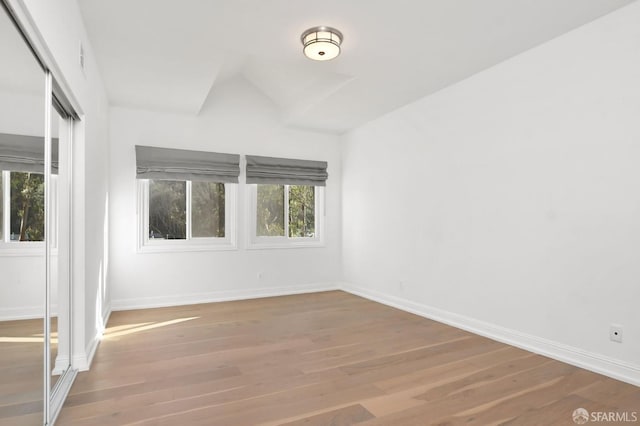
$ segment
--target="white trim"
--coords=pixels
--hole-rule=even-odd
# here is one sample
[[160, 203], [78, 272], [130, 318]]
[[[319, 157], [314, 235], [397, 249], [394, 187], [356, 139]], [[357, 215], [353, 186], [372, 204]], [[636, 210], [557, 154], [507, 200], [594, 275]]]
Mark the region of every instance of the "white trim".
[[70, 360], [69, 356], [56, 356], [54, 366], [52, 371], [52, 375], [60, 375], [62, 374], [69, 368], [70, 364]]
[[[0, 242], [0, 257], [36, 257], [40, 256], [44, 258], [45, 254], [44, 241], [31, 242], [23, 241], [21, 242], [9, 242], [11, 243]], [[55, 246], [51, 251], [52, 257], [58, 257], [58, 250]]]
[[279, 238], [281, 237], [263, 237], [265, 240], [270, 238], [277, 239], [277, 241], [255, 242], [248, 242], [247, 249], [250, 250], [277, 249], [287, 249], [310, 248], [321, 248], [325, 246], [323, 242], [318, 240], [312, 240], [301, 238], [302, 241], [298, 242]]
[[32, 306], [14, 307], [0, 308], [0, 321], [14, 321], [19, 320], [38, 319], [42, 319], [44, 316], [44, 305], [40, 306]]
[[554, 341], [482, 321], [476, 319], [398, 297], [389, 295], [373, 290], [360, 287], [350, 283], [340, 283], [339, 286], [341, 290], [408, 312], [513, 346], [542, 355], [640, 387], [640, 365], [619, 360]]
[[[45, 309], [44, 332], [45, 343], [44, 346], [44, 374], [45, 378], [44, 383], [44, 417], [48, 425], [51, 419], [50, 409], [51, 405], [51, 318], [51, 290], [52, 284], [51, 239], [47, 237], [45, 240]], [[51, 73], [48, 70], [45, 75], [45, 121], [44, 144], [44, 235], [49, 235], [52, 227], [51, 183], [51, 165], [52, 161], [51, 154], [52, 143], [51, 132], [52, 109], [53, 109], [52, 98], [53, 82]]]
[[102, 324], [86, 347], [83, 353], [74, 354], [72, 361], [72, 368], [78, 371], [88, 371], [90, 367], [98, 347], [112, 311], [108, 306], [102, 318], [103, 323]]
[[325, 283], [319, 283], [290, 286], [263, 288], [256, 288], [237, 290], [224, 290], [205, 293], [196, 293], [129, 299], [120, 299], [112, 301], [113, 311], [140, 309], [176, 306], [251, 299], [321, 292], [337, 290], [338, 286], [332, 282]]
[[0, 171], [2, 178], [2, 184], [0, 187], [0, 193], [2, 194], [3, 212], [2, 222], [0, 222], [0, 226], [2, 231], [2, 237], [0, 240], [0, 242], [4, 242], [7, 240], [7, 236], [6, 232], [10, 230], [10, 218], [11, 214], [10, 203], [10, 172], [6, 170], [2, 170]]
[[45, 249], [43, 241], [32, 241], [34, 242], [23, 241], [19, 242], [14, 241], [10, 242], [0, 242], [0, 257], [45, 257]]
[[[187, 239], [189, 242], [192, 238], [192, 181], [186, 181], [186, 233]], [[226, 201], [225, 203], [225, 216], [226, 214]], [[146, 234], [148, 237], [148, 228]], [[225, 196], [226, 194], [226, 187], [225, 189]]]

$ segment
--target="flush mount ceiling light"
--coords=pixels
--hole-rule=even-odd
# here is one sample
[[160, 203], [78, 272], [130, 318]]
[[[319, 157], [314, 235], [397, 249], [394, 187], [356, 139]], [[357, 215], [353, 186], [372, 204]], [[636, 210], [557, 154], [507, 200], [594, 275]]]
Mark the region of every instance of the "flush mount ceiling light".
[[333, 28], [325, 26], [318, 26], [309, 29], [303, 32], [301, 38], [303, 45], [303, 53], [310, 59], [320, 61], [330, 60], [336, 57], [340, 54], [340, 46], [344, 37], [341, 32]]

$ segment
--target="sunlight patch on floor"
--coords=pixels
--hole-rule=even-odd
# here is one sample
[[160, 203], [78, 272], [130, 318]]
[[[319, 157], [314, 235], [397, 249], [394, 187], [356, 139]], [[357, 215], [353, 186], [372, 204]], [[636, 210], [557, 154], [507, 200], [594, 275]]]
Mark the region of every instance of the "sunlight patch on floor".
[[189, 317], [187, 318], [182, 318], [160, 322], [143, 323], [137, 324], [112, 327], [107, 328], [104, 333], [102, 338], [103, 340], [137, 333], [171, 325], [193, 320], [200, 318], [201, 317]]

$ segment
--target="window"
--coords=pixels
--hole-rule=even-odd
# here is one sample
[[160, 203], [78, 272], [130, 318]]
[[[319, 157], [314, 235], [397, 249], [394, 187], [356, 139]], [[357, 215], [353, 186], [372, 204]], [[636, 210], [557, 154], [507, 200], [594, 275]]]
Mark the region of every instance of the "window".
[[7, 243], [16, 242], [40, 242], [44, 240], [44, 175], [40, 173], [2, 171], [0, 175], [0, 241]]
[[[291, 238], [312, 238], [316, 237], [315, 218], [315, 187], [303, 185], [257, 185], [256, 236], [260, 237], [279, 236], [287, 236]], [[288, 209], [284, 208], [286, 199], [288, 199]]]
[[321, 245], [323, 211], [322, 202], [323, 187], [303, 185], [250, 184], [252, 204], [251, 212], [252, 234], [251, 246], [255, 248], [293, 246], [316, 246]]
[[326, 161], [282, 158], [246, 155], [246, 182], [249, 186], [249, 198], [250, 202], [249, 215], [249, 248], [274, 248], [308, 246], [321, 246], [323, 242], [324, 210], [324, 188], [328, 177]]
[[234, 224], [236, 185], [214, 182], [177, 180], [139, 179], [139, 204], [141, 208], [139, 248], [145, 251], [204, 250], [235, 247], [235, 229]]
[[45, 237], [49, 240], [51, 249], [57, 250], [58, 210], [57, 192], [59, 164], [58, 152], [59, 138], [51, 138], [51, 178], [49, 182], [51, 195], [50, 216], [51, 229], [46, 231], [51, 234], [45, 236], [45, 179], [44, 139], [40, 137], [0, 133], [0, 201], [0, 246], [2, 255], [43, 255]]
[[141, 252], [227, 249], [236, 247], [235, 226], [235, 213], [237, 186], [240, 169], [240, 155], [144, 146], [136, 145], [136, 176], [138, 183], [138, 247]]

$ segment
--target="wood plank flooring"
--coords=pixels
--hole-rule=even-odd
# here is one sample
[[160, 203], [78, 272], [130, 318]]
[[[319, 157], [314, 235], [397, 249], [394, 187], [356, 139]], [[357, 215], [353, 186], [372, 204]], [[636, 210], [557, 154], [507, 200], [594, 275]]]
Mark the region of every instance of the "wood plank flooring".
[[580, 406], [588, 410], [640, 412], [640, 388], [617, 381], [345, 293], [331, 292], [243, 301], [113, 313], [107, 331], [89, 372], [80, 373], [56, 424], [61, 425], [219, 425], [224, 426], [267, 425], [451, 425], [460, 424], [573, 425], [572, 412]]
[[42, 424], [43, 414], [43, 354], [44, 348], [43, 337], [43, 319], [34, 319], [32, 320], [8, 321], [0, 321], [0, 426], [38, 425]]

